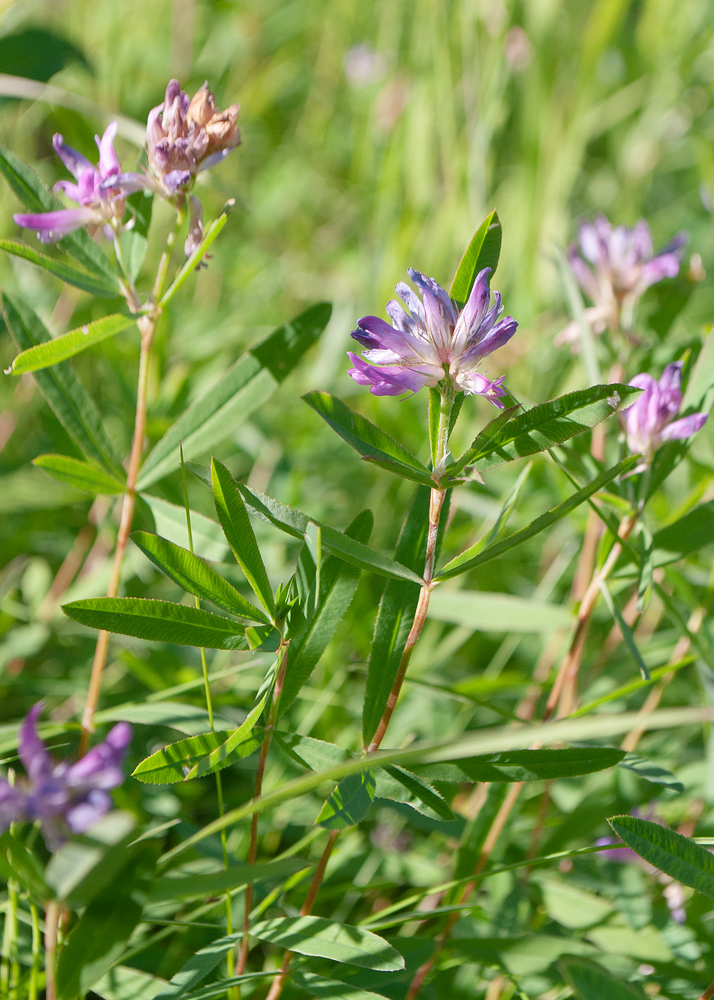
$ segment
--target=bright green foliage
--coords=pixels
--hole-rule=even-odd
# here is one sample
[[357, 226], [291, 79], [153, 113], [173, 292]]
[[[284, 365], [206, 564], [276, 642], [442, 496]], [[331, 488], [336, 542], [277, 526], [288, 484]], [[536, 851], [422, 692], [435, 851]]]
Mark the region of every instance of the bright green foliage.
[[449, 290], [450, 297], [462, 306], [467, 301], [476, 278], [480, 271], [487, 267], [491, 268], [492, 273], [496, 271], [500, 255], [502, 239], [502, 227], [497, 213], [494, 209], [477, 230], [462, 257]]

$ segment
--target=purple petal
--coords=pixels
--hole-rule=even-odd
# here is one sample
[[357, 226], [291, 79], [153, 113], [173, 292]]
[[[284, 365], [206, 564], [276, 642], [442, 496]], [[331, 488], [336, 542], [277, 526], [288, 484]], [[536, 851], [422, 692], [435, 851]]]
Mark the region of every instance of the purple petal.
[[484, 268], [477, 276], [468, 299], [459, 317], [459, 325], [464, 324], [467, 338], [472, 329], [480, 324], [488, 309], [490, 298], [489, 278], [492, 272], [492, 268]]
[[602, 230], [602, 223], [607, 221], [602, 217], [598, 217], [595, 225], [586, 220], [582, 222], [579, 228], [579, 241], [582, 253], [589, 261], [597, 266], [603, 261], [605, 254], [605, 249], [602, 237], [602, 233], [597, 230]]
[[463, 374], [457, 378], [457, 383], [467, 394], [476, 394], [484, 396], [497, 407], [503, 409], [503, 405], [499, 400], [506, 395], [506, 391], [501, 386], [506, 376], [502, 376], [492, 382], [480, 373], [476, 372], [463, 373]]
[[52, 772], [52, 761], [43, 742], [38, 735], [36, 729], [36, 723], [44, 707], [43, 702], [38, 702], [30, 711], [21, 724], [18, 750], [19, 756], [27, 774], [32, 781], [36, 782], [50, 779]]
[[236, 147], [220, 150], [203, 159], [198, 168], [197, 172], [201, 172], [218, 164], [224, 160]]
[[110, 798], [104, 791], [92, 790], [85, 798], [66, 812], [65, 817], [68, 825], [73, 832], [79, 834], [83, 833], [88, 829], [110, 809], [112, 804]]
[[577, 281], [581, 288], [590, 299], [595, 302], [599, 296], [599, 291], [597, 282], [593, 273], [578, 254], [575, 243], [570, 245], [567, 254], [569, 265]]
[[81, 174], [86, 170], [94, 170], [95, 168], [86, 157], [64, 143], [62, 135], [58, 133], [53, 136], [52, 143], [56, 153], [73, 176], [78, 180]]
[[413, 290], [403, 282], [399, 282], [395, 287], [396, 292], [406, 305], [414, 320], [420, 320], [423, 324], [424, 320], [424, 310], [421, 302]]
[[81, 194], [78, 184], [65, 180], [60, 180], [54, 184], [53, 191], [62, 191], [67, 197], [76, 202], [80, 202]]
[[667, 253], [657, 257], [643, 264], [641, 270], [637, 286], [641, 293], [647, 288], [665, 278], [671, 278], [676, 277], [679, 272], [680, 266], [680, 262], [678, 256], [673, 253]]
[[120, 191], [124, 194], [128, 195], [140, 190], [149, 190], [156, 191], [157, 187], [156, 183], [149, 175], [138, 172], [128, 172], [111, 177], [104, 181], [99, 186], [99, 191], [105, 191], [111, 189], [115, 189]]
[[44, 243], [53, 242], [61, 239], [69, 233], [96, 220], [96, 213], [90, 208], [77, 208], [34, 214], [15, 214], [13, 218], [17, 225], [37, 231], [39, 239]]
[[416, 392], [427, 384], [435, 384], [435, 380], [430, 372], [426, 373], [396, 366], [390, 367], [369, 365], [354, 353], [348, 351], [348, 356], [355, 367], [347, 372], [358, 384], [371, 386], [370, 392], [375, 395], [386, 395], [395, 396], [407, 391]]
[[100, 152], [99, 171], [103, 180], [105, 180], [111, 176], [119, 174], [121, 169], [113, 144], [114, 139], [117, 131], [117, 122], [111, 122], [107, 127], [101, 139], [101, 141], [98, 136], [94, 136]]
[[173, 195], [184, 189], [189, 185], [192, 178], [191, 170], [172, 170], [165, 174], [162, 179], [164, 185], [171, 195]]
[[19, 788], [15, 786], [11, 786], [5, 779], [0, 778], [0, 831], [8, 828], [12, 822], [16, 822], [23, 818], [25, 810], [24, 805], [25, 797]]
[[467, 369], [477, 364], [480, 360], [489, 355], [507, 343], [512, 338], [519, 324], [511, 317], [506, 317], [498, 323], [479, 341], [458, 359], [458, 369]]
[[66, 779], [67, 785], [71, 787], [87, 786], [97, 789], [108, 789], [116, 787], [124, 780], [122, 766], [126, 750], [132, 735], [131, 726], [127, 723], [118, 723], [110, 732], [105, 741], [92, 748], [87, 754], [67, 770]]
[[661, 441], [667, 441], [683, 439], [690, 437], [702, 428], [708, 419], [708, 414], [700, 412], [690, 415], [674, 422], [665, 427], [660, 434]]
[[640, 218], [631, 231], [631, 240], [633, 249], [638, 260], [649, 260], [653, 255], [653, 248], [650, 228], [646, 220]]

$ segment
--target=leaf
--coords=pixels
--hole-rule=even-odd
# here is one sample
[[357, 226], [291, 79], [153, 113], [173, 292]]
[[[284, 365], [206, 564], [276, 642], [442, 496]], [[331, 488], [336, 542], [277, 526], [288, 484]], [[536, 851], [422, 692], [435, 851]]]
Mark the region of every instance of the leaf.
[[[633, 387], [615, 383], [607, 385], [599, 385], [567, 394], [537, 406], [513, 418], [487, 443], [477, 446], [478, 437], [458, 463], [475, 467], [480, 472], [491, 470], [504, 463], [528, 456], [562, 443], [596, 425], [616, 411], [622, 404], [633, 401], [640, 391]], [[452, 474], [452, 468], [447, 466], [447, 473]]]
[[275, 602], [268, 577], [242, 497], [227, 469], [214, 458], [211, 465], [212, 475], [212, 489], [217, 515], [234, 556], [254, 592], [272, 619], [275, 615]]
[[186, 775], [186, 780], [207, 775], [228, 766], [236, 760], [249, 756], [254, 750], [259, 748], [262, 740], [262, 733], [257, 737], [252, 735], [254, 729], [263, 710], [268, 694], [267, 690], [258, 703], [253, 708], [239, 728], [229, 735], [222, 743], [194, 765]]
[[83, 835], [67, 842], [52, 855], [45, 871], [45, 878], [56, 899], [63, 901], [72, 909], [85, 906], [114, 878], [119, 870], [125, 866], [128, 855], [127, 848], [136, 828], [136, 821], [130, 813], [116, 810], [107, 814], [98, 821]]
[[92, 991], [105, 1000], [152, 1000], [156, 995], [166, 984], [165, 980], [129, 967], [120, 965], [115, 965], [94, 984]]
[[377, 773], [377, 787], [376, 794], [382, 797], [395, 798], [394, 794], [390, 792], [389, 783], [383, 779], [386, 775], [408, 792], [411, 799], [415, 799], [427, 808], [429, 814], [433, 813], [446, 822], [452, 822], [455, 818], [454, 813], [438, 791], [417, 775], [398, 766], [389, 766]]
[[650, 678], [650, 673], [648, 668], [643, 659], [635, 640], [633, 632], [617, 606], [610, 593], [605, 580], [600, 580], [600, 589], [610, 612], [619, 628], [622, 634], [626, 644], [630, 651], [643, 679], [649, 682]]
[[679, 882], [714, 899], [714, 858], [711, 853], [684, 836], [650, 821], [632, 816], [617, 816], [607, 820], [615, 834], [631, 849], [650, 864]]
[[494, 209], [477, 230], [467, 248], [459, 264], [449, 291], [450, 297], [462, 305], [467, 301], [478, 273], [485, 267], [490, 267], [494, 274], [499, 261], [502, 237], [502, 227], [497, 213]]
[[[387, 703], [411, 627], [421, 587], [412, 582], [390, 580], [385, 587], [380, 601], [369, 660], [362, 717], [363, 740], [366, 746], [372, 740]], [[395, 559], [417, 572], [424, 564], [428, 527], [429, 493], [425, 488], [418, 488], [403, 524], [395, 551]]]
[[481, 782], [548, 780], [597, 772], [616, 765], [625, 756], [625, 752], [616, 748], [576, 747], [563, 749], [520, 750], [479, 756], [454, 761], [470, 780]]
[[[331, 556], [323, 562], [317, 608], [304, 631], [289, 644], [288, 660], [280, 706], [281, 715], [290, 706], [307, 680], [329, 644], [352, 601], [359, 581], [360, 570], [346, 563], [335, 556]], [[345, 531], [346, 535], [365, 544], [369, 539], [373, 524], [372, 511], [366, 510], [357, 516]]]
[[384, 431], [359, 414], [352, 411], [338, 398], [326, 392], [312, 391], [302, 396], [303, 400], [317, 412], [340, 436], [366, 459], [372, 460], [403, 477], [430, 486], [434, 485], [430, 471], [416, 457]]
[[[143, 496], [153, 515], [157, 535], [162, 537], [186, 549], [189, 544], [185, 508], [151, 495]], [[194, 550], [200, 553], [201, 558], [212, 560], [221, 560], [228, 551], [228, 545], [220, 525], [214, 520], [191, 509], [190, 513]]]
[[543, 603], [537, 600], [517, 597], [513, 595], [478, 591], [461, 591], [437, 587], [431, 597], [428, 612], [429, 617], [437, 620], [467, 626], [475, 630], [515, 633], [548, 633], [560, 628], [567, 628], [572, 622], [572, 614], [568, 608], [559, 605]]
[[156, 535], [144, 532], [134, 532], [131, 537], [135, 544], [156, 566], [185, 591], [210, 602], [228, 612], [250, 620], [268, 624], [268, 620], [261, 610], [256, 608], [225, 579], [201, 559], [186, 549]]
[[173, 297], [188, 279], [194, 271], [198, 269], [205, 254], [225, 226], [229, 216], [235, 208], [235, 202], [232, 198], [226, 205], [222, 214], [210, 223], [198, 247], [194, 250], [173, 279], [173, 281], [158, 303], [159, 308], [163, 308]]
[[288, 323], [277, 328], [270, 336], [243, 355], [218, 383], [184, 412], [152, 450], [142, 467], [137, 488], [143, 490], [179, 467], [179, 445], [181, 441], [186, 459], [195, 459], [208, 452], [230, 434], [268, 399], [296, 366], [327, 325], [331, 314], [331, 306], [325, 302], [309, 308]]
[[[202, 735], [210, 725], [207, 710], [196, 705], [167, 701], [150, 701], [139, 704], [124, 704], [101, 710], [94, 715], [96, 724], [112, 721], [127, 721], [135, 724], [151, 726], [165, 726], [190, 735]], [[214, 712], [214, 722], [228, 733], [232, 732], [232, 723]]]
[[610, 469], [600, 474], [595, 480], [572, 495], [568, 499], [537, 518], [527, 526], [480, 551], [480, 541], [452, 560], [440, 571], [436, 574], [435, 580], [445, 580], [465, 572], [491, 560], [538, 534], [569, 513], [613, 480], [634, 468], [638, 460], [638, 456], [631, 456]]
[[84, 325], [63, 335], [32, 347], [19, 354], [14, 360], [8, 374], [19, 375], [29, 371], [37, 371], [54, 365], [71, 357], [134, 324], [135, 319], [119, 314], [114, 314]]
[[250, 935], [303, 955], [318, 957], [380, 971], [397, 971], [404, 968], [404, 958], [381, 937], [359, 927], [345, 925], [314, 916], [276, 918], [260, 922], [251, 928]]
[[125, 489], [125, 484], [99, 467], [91, 463], [68, 456], [54, 454], [40, 455], [33, 460], [33, 465], [37, 466], [58, 482], [64, 483], [78, 490], [97, 495], [115, 495], [123, 493]]
[[293, 733], [276, 731], [273, 736], [276, 747], [281, 750], [289, 757], [304, 767], [314, 771], [318, 771], [340, 762], [351, 759], [354, 755], [347, 750], [334, 744]]
[[697, 506], [675, 521], [654, 534], [652, 545], [655, 564], [662, 565], [699, 551], [714, 542], [714, 501], [708, 501]]
[[[104, 429], [103, 419], [71, 368], [67, 365], [59, 365], [50, 371], [35, 373], [35, 380], [48, 403], [66, 430], [86, 456], [120, 478], [124, 473], [121, 463]], [[19, 349], [24, 350], [50, 340], [49, 334], [40, 320], [31, 308], [20, 300], [13, 300], [6, 294], [2, 294], [3, 315], [9, 331]]]
[[651, 782], [670, 789], [681, 794], [685, 791], [685, 786], [672, 773], [653, 762], [632, 753], [627, 753], [625, 757], [619, 762], [618, 766], [633, 771], [641, 777]]
[[0, 857], [6, 856], [8, 864], [8, 872], [3, 874], [5, 878], [13, 878], [19, 883], [38, 900], [43, 902], [52, 895], [39, 861], [31, 851], [14, 835], [7, 831], [0, 835]]
[[294, 858], [284, 859], [255, 864], [238, 864], [212, 873], [183, 876], [175, 876], [158, 878], [153, 881], [150, 892], [150, 899], [152, 903], [172, 902], [216, 896], [244, 885], [265, 882], [278, 882], [308, 867], [308, 863]]
[[153, 1000], [179, 1000], [198, 984], [218, 965], [221, 960], [243, 937], [243, 930], [217, 939], [196, 952], [171, 979], [167, 987], [155, 996]]
[[132, 218], [133, 224], [131, 230], [126, 230], [120, 235], [123, 257], [130, 280], [134, 282], [138, 276], [145, 257], [148, 243], [147, 238], [151, 220], [154, 196], [150, 191], [138, 191], [127, 198], [126, 207]]
[[142, 844], [136, 848], [121, 871], [89, 904], [66, 940], [60, 953], [56, 972], [58, 1000], [74, 1000], [79, 995], [84, 995], [91, 987], [123, 954], [128, 940], [141, 918], [156, 860], [156, 846]]
[[366, 991], [354, 985], [335, 980], [325, 978], [306, 971], [297, 971], [291, 970], [290, 977], [297, 985], [313, 996], [327, 1000], [387, 1000], [383, 995]]
[[[67, 207], [49, 191], [32, 169], [22, 161], [9, 149], [0, 144], [0, 170], [24, 206], [31, 212], [51, 211]], [[60, 241], [59, 246], [73, 256], [105, 286], [107, 292], [116, 295], [121, 294], [117, 275], [106, 256], [82, 228], [70, 234]]]
[[522, 410], [521, 404], [517, 404], [503, 410], [484, 427], [475, 438], [470, 448], [457, 460], [447, 465], [448, 474], [452, 476], [459, 476], [471, 462], [472, 455], [484, 453], [494, 443], [502, 429], [514, 416], [518, 412]]
[[355, 825], [365, 818], [373, 802], [375, 794], [375, 779], [372, 771], [365, 771], [359, 774], [350, 776], [342, 780], [324, 804], [315, 822], [329, 830], [343, 830]]
[[80, 270], [60, 260], [38, 252], [27, 245], [16, 241], [0, 239], [0, 249], [15, 256], [26, 260], [47, 271], [61, 280], [97, 297], [108, 298], [115, 298], [119, 292], [119, 288], [108, 284], [106, 280], [100, 279], [86, 271]]
[[565, 981], [574, 989], [581, 1000], [645, 1000], [645, 994], [634, 985], [617, 979], [599, 965], [583, 958], [569, 956], [559, 961], [558, 966]]
[[3, 73], [46, 83], [56, 74], [73, 63], [77, 63], [90, 72], [94, 72], [84, 52], [63, 36], [45, 28], [29, 27], [9, 32], [0, 38], [0, 64], [3, 68]]
[[708, 334], [689, 378], [680, 409], [680, 416], [705, 409], [708, 411], [711, 402], [710, 395], [711, 391], [714, 386], [714, 338]]
[[260, 516], [284, 532], [302, 540], [310, 521], [320, 527], [323, 547], [328, 548], [349, 563], [392, 579], [404, 579], [421, 584], [421, 578], [405, 565], [391, 560], [376, 551], [294, 508], [285, 505], [241, 483], [236, 483], [237, 488], [241, 494], [247, 506]]
[[164, 601], [138, 598], [94, 598], [63, 605], [62, 609], [67, 616], [85, 626], [131, 636], [145, 640], [219, 649], [248, 649], [243, 626], [231, 620], [197, 608]]
[[[131, 775], [144, 783], [157, 784], [168, 784], [182, 782], [196, 776], [195, 771], [198, 764], [209, 757], [212, 752], [222, 747], [233, 734], [232, 730], [202, 733], [170, 744], [141, 761]], [[236, 753], [230, 760], [226, 760], [225, 766], [240, 758], [247, 756], [260, 746], [260, 740], [246, 740], [245, 753]]]

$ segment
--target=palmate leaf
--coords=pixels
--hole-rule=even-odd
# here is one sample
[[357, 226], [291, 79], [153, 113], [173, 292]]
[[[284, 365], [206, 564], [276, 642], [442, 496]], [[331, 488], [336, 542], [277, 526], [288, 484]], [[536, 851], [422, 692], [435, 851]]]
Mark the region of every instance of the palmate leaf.
[[164, 601], [138, 598], [112, 598], [105, 597], [72, 602], [62, 608], [67, 616], [88, 627], [131, 636], [145, 640], [218, 649], [245, 650], [249, 648], [245, 636], [245, 627], [236, 622], [204, 610]]
[[351, 564], [392, 579], [405, 579], [421, 585], [421, 578], [413, 571], [401, 563], [394, 561], [341, 532], [310, 517], [298, 510], [281, 503], [241, 483], [235, 483], [247, 506], [258, 515], [286, 533], [302, 540], [310, 522], [320, 527], [322, 546], [329, 549]]
[[656, 823], [633, 816], [623, 815], [607, 820], [617, 836], [632, 850], [650, 864], [679, 882], [696, 890], [714, 899], [714, 858], [711, 853], [688, 838]]
[[[352, 601], [359, 581], [360, 569], [334, 556], [330, 556], [322, 562], [317, 608], [303, 632], [291, 642], [288, 652], [288, 661], [280, 704], [281, 715], [290, 706], [310, 675], [329, 644]], [[373, 517], [371, 511], [367, 510], [360, 513], [346, 529], [344, 534], [364, 544], [368, 542], [373, 526]]]
[[[69, 365], [60, 364], [48, 371], [37, 372], [34, 376], [38, 386], [54, 413], [85, 456], [119, 478], [123, 478], [124, 470], [112, 444], [105, 431], [102, 417]], [[9, 331], [18, 348], [22, 351], [51, 339], [48, 332], [37, 315], [26, 303], [2, 294], [3, 315]]]
[[72, 266], [58, 259], [39, 252], [25, 244], [15, 241], [1, 239], [0, 244], [0, 249], [14, 256], [28, 261], [45, 270], [61, 280], [97, 297], [108, 298], [115, 298], [119, 293], [118, 285], [112, 286], [104, 279]]
[[268, 337], [243, 355], [218, 383], [185, 411], [153, 449], [142, 466], [137, 487], [142, 491], [179, 467], [179, 442], [187, 459], [195, 459], [208, 452], [230, 434], [274, 393], [326, 327], [331, 315], [331, 306], [325, 302], [309, 308], [289, 322], [278, 328]]
[[359, 927], [332, 922], [324, 918], [311, 916], [276, 918], [259, 922], [250, 929], [251, 936], [311, 957], [319, 957], [379, 971], [397, 971], [404, 968], [404, 960], [400, 953], [381, 937]]
[[537, 406], [513, 418], [486, 442], [480, 442], [477, 436], [471, 448], [455, 463], [446, 469], [447, 474], [452, 475], [469, 465], [480, 472], [488, 471], [504, 463], [540, 452], [564, 442], [601, 422], [624, 404], [633, 402], [640, 392], [637, 388], [616, 383], [576, 391]]
[[33, 460], [33, 464], [41, 469], [58, 482], [64, 483], [76, 489], [96, 495], [116, 495], [125, 491], [125, 484], [117, 478], [109, 474], [94, 464], [67, 456], [49, 454], [40, 456]]
[[132, 317], [114, 314], [84, 325], [63, 335], [25, 350], [14, 359], [9, 374], [19, 375], [30, 371], [35, 371], [49, 367], [67, 359], [96, 344], [134, 325], [135, 321]]
[[429, 486], [433, 485], [430, 470], [405, 448], [384, 431], [359, 414], [352, 411], [338, 398], [326, 392], [313, 391], [306, 394], [301, 398], [313, 409], [349, 444], [365, 458], [403, 477]]
[[499, 261], [502, 238], [502, 227], [497, 213], [494, 209], [487, 217], [475, 233], [459, 264], [449, 291], [450, 297], [462, 305], [467, 301], [478, 273], [486, 267], [490, 267], [494, 274]]
[[449, 562], [436, 576], [436, 580], [449, 579], [487, 562], [538, 534], [569, 513], [613, 480], [633, 469], [639, 460], [639, 456], [631, 456], [610, 469], [602, 473], [592, 482], [575, 493], [565, 501], [539, 517], [522, 529], [485, 548], [479, 542]]
[[213, 496], [217, 514], [227, 540], [233, 553], [252, 589], [272, 619], [275, 615], [275, 602], [268, 577], [242, 497], [227, 469], [221, 463], [214, 459], [211, 466], [211, 473]]
[[[0, 144], [0, 170], [25, 208], [32, 212], [51, 211], [67, 207], [49, 191], [34, 171], [10, 150]], [[100, 248], [88, 235], [84, 230], [78, 230], [61, 239], [59, 245], [78, 260], [105, 288], [107, 294], [118, 296], [120, 292], [118, 277], [111, 264]]]
[[208, 601], [230, 613], [248, 620], [268, 624], [269, 620], [262, 611], [256, 608], [226, 580], [200, 558], [184, 548], [156, 535], [145, 532], [134, 532], [131, 536], [134, 542], [160, 570], [187, 592]]

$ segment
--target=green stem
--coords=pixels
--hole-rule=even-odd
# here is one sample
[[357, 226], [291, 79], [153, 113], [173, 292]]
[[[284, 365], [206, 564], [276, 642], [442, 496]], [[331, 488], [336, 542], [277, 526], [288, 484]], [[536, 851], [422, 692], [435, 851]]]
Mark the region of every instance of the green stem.
[[38, 987], [39, 973], [41, 962], [41, 936], [39, 918], [39, 913], [37, 907], [34, 903], [30, 902], [30, 907], [32, 930], [32, 961], [28, 996], [28, 1000], [37, 1000], [38, 996]]
[[[200, 651], [205, 695], [210, 731], [215, 733], [213, 709], [205, 648], [200, 646]], [[190, 552], [194, 555], [194, 550], [186, 474], [182, 445], [180, 442], [180, 458], [189, 547]], [[227, 934], [233, 934], [232, 907], [231, 893], [227, 891], [225, 895], [225, 906]], [[221, 777], [218, 770], [215, 774], [218, 808], [219, 816], [223, 816], [225, 812]], [[228, 870], [229, 864], [226, 829], [221, 829], [220, 836], [224, 868]], [[228, 979], [233, 977], [235, 965], [233, 951], [228, 951], [226, 958]], [[228, 990], [228, 997], [238, 999], [240, 995], [240, 987], [236, 986]], [[194, 595], [195, 608], [200, 609], [200, 599]]]

